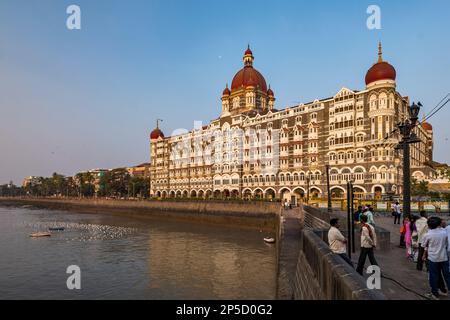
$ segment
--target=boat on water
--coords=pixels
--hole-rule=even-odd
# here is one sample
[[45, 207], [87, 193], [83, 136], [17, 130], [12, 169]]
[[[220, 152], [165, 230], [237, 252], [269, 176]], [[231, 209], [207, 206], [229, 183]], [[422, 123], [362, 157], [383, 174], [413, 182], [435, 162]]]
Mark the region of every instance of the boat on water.
[[48, 232], [38, 232], [30, 234], [30, 237], [49, 237], [52, 235]]
[[63, 227], [49, 227], [49, 231], [63, 231], [66, 229]]
[[264, 238], [264, 241], [267, 243], [275, 243], [275, 239], [273, 238]]

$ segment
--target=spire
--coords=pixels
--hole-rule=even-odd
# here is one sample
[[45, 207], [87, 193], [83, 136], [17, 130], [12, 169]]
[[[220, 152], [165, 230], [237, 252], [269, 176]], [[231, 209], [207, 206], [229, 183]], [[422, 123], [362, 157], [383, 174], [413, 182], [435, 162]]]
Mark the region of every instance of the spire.
[[248, 47], [244, 54], [244, 64], [247, 68], [247, 66], [251, 67], [253, 63], [253, 58], [254, 60], [253, 54], [250, 48], [250, 46], [248, 43]]
[[164, 121], [161, 119], [157, 119], [156, 122], [156, 128], [159, 129], [159, 122], [162, 121], [160, 122]]
[[382, 44], [380, 40], [378, 47], [378, 63], [383, 62], [382, 55]]

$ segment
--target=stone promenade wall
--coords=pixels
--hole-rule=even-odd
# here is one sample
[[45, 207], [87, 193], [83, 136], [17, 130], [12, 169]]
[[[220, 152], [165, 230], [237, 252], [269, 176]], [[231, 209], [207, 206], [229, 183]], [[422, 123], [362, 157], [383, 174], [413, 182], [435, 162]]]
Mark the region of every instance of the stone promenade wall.
[[294, 299], [306, 300], [385, 300], [384, 296], [380, 291], [368, 289], [364, 279], [340, 257], [332, 253], [328, 246], [311, 230], [306, 228], [301, 231], [301, 250], [298, 260], [294, 283]]
[[86, 213], [102, 213], [117, 214], [135, 216], [143, 216], [155, 218], [165, 218], [195, 222], [200, 222], [231, 226], [245, 227], [276, 232], [278, 229], [279, 214], [281, 206], [279, 203], [261, 202], [247, 202], [199, 201], [144, 201], [93, 199], [70, 199], [48, 198], [0, 198], [0, 204], [9, 205], [29, 205], [51, 209], [70, 210]]
[[385, 300], [384, 296], [380, 291], [367, 289], [365, 280], [350, 266], [340, 257], [332, 252], [325, 241], [315, 233], [319, 230], [328, 230], [329, 226], [329, 215], [319, 210], [305, 206], [300, 212], [302, 214], [299, 218], [303, 226], [300, 231], [298, 239], [299, 243], [299, 253], [296, 268], [291, 278], [293, 290], [293, 298], [300, 300]]

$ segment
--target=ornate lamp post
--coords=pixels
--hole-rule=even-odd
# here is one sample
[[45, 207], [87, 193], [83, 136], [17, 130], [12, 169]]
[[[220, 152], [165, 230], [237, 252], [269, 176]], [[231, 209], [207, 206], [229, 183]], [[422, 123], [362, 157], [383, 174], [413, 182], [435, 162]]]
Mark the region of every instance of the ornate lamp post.
[[413, 131], [417, 123], [419, 112], [422, 105], [420, 102], [418, 104], [414, 103], [409, 108], [410, 119], [408, 119], [403, 122], [399, 123], [398, 127], [402, 138], [402, 139], [395, 149], [403, 149], [403, 211], [405, 216], [411, 215], [411, 183], [410, 160], [410, 144], [417, 143], [421, 141]]

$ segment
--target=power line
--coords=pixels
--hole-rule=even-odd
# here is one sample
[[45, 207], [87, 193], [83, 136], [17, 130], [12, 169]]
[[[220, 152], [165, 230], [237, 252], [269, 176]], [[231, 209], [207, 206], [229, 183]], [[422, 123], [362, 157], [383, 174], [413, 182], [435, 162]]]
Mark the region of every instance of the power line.
[[449, 101], [450, 103], [450, 98], [446, 100], [444, 104], [443, 104], [437, 109], [425, 118], [425, 121], [429, 119], [439, 112], [442, 108], [446, 106]]
[[450, 96], [450, 93], [449, 93], [441, 99], [438, 103], [425, 117], [425, 118], [429, 117], [429, 116], [442, 102]]

